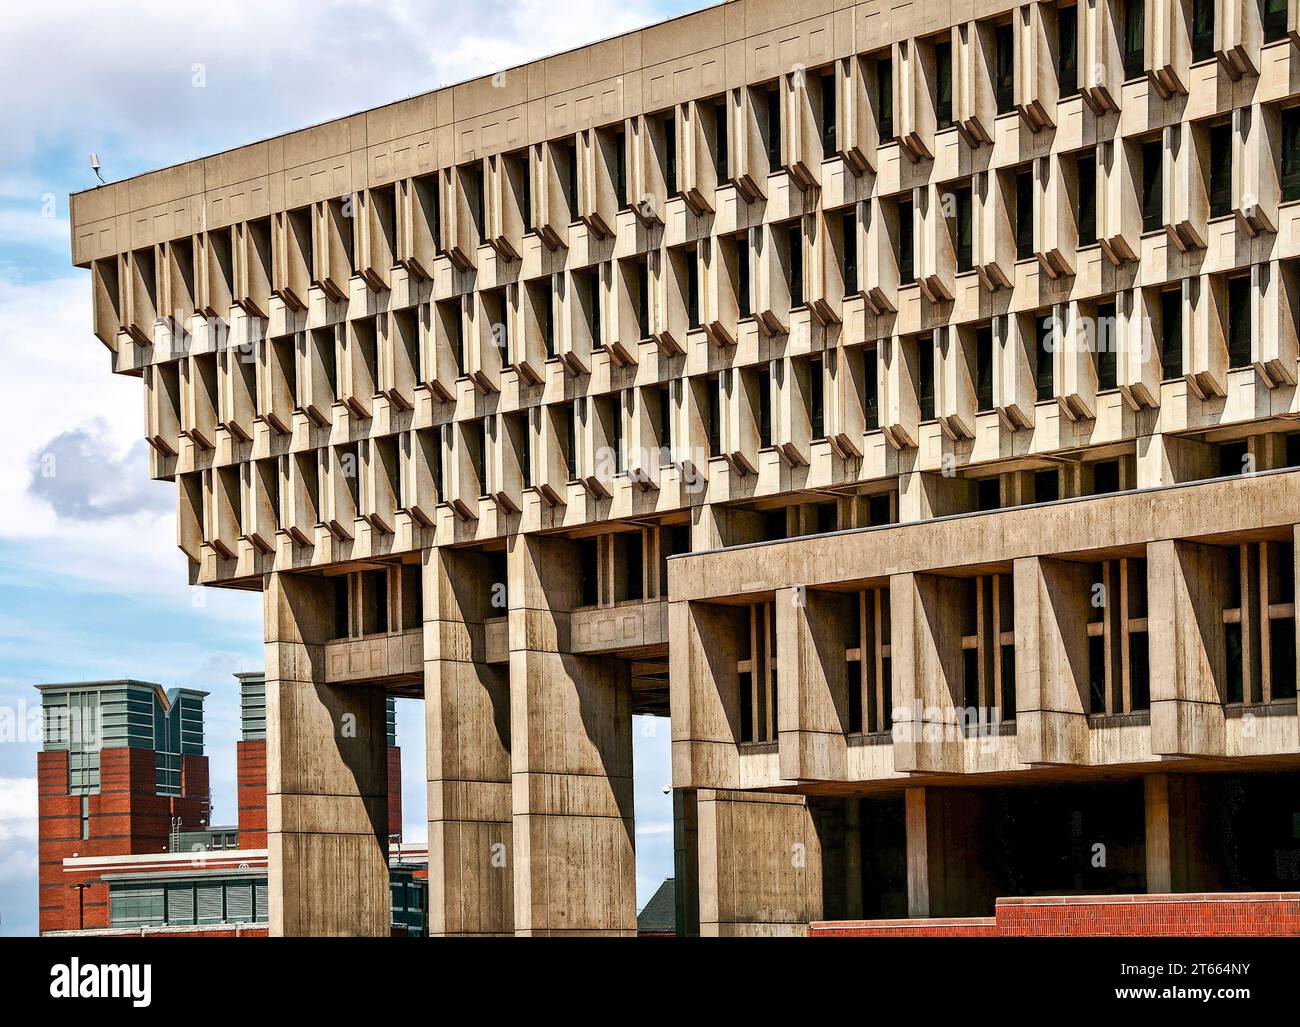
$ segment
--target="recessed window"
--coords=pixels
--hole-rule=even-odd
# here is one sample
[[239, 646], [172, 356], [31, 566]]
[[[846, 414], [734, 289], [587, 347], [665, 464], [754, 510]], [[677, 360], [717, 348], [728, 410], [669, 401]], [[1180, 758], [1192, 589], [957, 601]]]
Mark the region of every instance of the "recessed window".
[[1157, 138], [1142, 143], [1140, 152], [1142, 169], [1141, 179], [1142, 185], [1141, 206], [1144, 232], [1152, 232], [1160, 229], [1163, 223], [1163, 204], [1162, 181], [1163, 147], [1161, 140]]
[[1095, 329], [1097, 382], [1099, 390], [1109, 390], [1117, 387], [1117, 361], [1118, 329], [1115, 302], [1099, 303], [1096, 308]]
[[1145, 7], [1144, 0], [1125, 0], [1123, 7], [1122, 32], [1122, 52], [1125, 80], [1140, 79], [1145, 73]]
[[1250, 279], [1248, 274], [1229, 278], [1227, 285], [1227, 348], [1230, 368], [1248, 367], [1252, 362]]
[[1008, 23], [997, 27], [995, 31], [995, 94], [998, 114], [1008, 113], [1014, 109], [1014, 41], [1012, 24]]
[[884, 57], [876, 61], [876, 112], [878, 135], [883, 142], [893, 138], [893, 105], [892, 58]]
[[1209, 195], [1210, 213], [1212, 217], [1221, 217], [1232, 213], [1232, 127], [1228, 120], [1209, 127], [1208, 150], [1209, 166]]
[[1041, 402], [1051, 400], [1055, 395], [1053, 362], [1055, 317], [1049, 314], [1038, 319], [1036, 328], [1035, 355], [1036, 360], [1035, 369], [1036, 401]]
[[1076, 164], [1077, 182], [1076, 214], [1079, 246], [1094, 245], [1097, 241], [1096, 197], [1097, 193], [1096, 170], [1096, 158], [1094, 150], [1088, 150], [1078, 156]]
[[973, 270], [972, 196], [970, 185], [964, 185], [952, 190], [955, 223], [955, 254], [958, 273]]
[[1281, 186], [1283, 203], [1300, 199], [1300, 107], [1292, 107], [1282, 111], [1281, 118], [1282, 139], [1281, 144]]
[[976, 369], [975, 369], [977, 409], [981, 412], [992, 410], [994, 405], [993, 392], [993, 356], [994, 348], [993, 329], [990, 324], [976, 328], [975, 334]]
[[1263, 0], [1263, 19], [1264, 43], [1270, 43], [1280, 41], [1287, 37], [1288, 0]]
[[1182, 300], [1181, 289], [1171, 289], [1160, 292], [1161, 359], [1163, 380], [1174, 380], [1182, 377], [1183, 373]]
[[936, 112], [937, 129], [944, 130], [953, 125], [952, 67], [952, 49], [950, 41], [945, 40], [936, 44], [934, 48], [935, 56]]
[[837, 120], [836, 97], [836, 76], [834, 70], [826, 70], [819, 75], [820, 93], [820, 125], [823, 154], [828, 157], [836, 152], [837, 147], [836, 124]]
[[915, 280], [913, 241], [914, 226], [913, 221], [913, 204], [910, 197], [897, 201], [898, 228], [897, 237], [897, 251], [896, 255], [900, 285], [912, 284]]
[[1191, 25], [1190, 29], [1193, 61], [1198, 62], [1211, 59], [1214, 55], [1214, 40], [1215, 0], [1192, 0]]
[[1057, 65], [1058, 90], [1061, 98], [1066, 98], [1078, 92], [1078, 31], [1079, 7], [1076, 5], [1058, 10], [1058, 42]]
[[1032, 164], [1021, 167], [1015, 172], [1014, 183], [1015, 210], [1014, 214], [1016, 253], [1017, 259], [1026, 259], [1033, 256], [1034, 238], [1034, 188]]
[[917, 357], [917, 381], [916, 386], [920, 420], [927, 421], [935, 418], [934, 345], [931, 336], [927, 334], [916, 337]]

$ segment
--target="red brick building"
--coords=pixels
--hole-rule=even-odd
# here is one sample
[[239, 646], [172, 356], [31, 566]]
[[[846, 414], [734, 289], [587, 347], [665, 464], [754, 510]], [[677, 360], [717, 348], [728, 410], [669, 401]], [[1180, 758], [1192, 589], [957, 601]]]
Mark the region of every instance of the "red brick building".
[[[41, 934], [73, 932], [226, 936], [265, 936], [267, 911], [265, 684], [262, 674], [240, 674], [242, 738], [237, 744], [238, 827], [211, 825], [208, 759], [204, 750], [204, 701], [208, 693], [130, 680], [40, 686], [44, 712], [44, 746], [38, 757], [39, 867], [39, 918]], [[388, 701], [389, 835], [396, 844], [392, 872], [394, 934], [423, 933], [426, 852], [400, 847], [402, 821], [400, 751], [396, 744], [395, 707]]]

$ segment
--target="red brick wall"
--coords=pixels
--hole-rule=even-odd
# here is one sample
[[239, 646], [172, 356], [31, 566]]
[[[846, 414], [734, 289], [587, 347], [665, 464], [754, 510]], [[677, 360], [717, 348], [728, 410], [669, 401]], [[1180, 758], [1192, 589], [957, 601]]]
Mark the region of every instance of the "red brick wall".
[[1300, 936], [1300, 893], [1262, 893], [1240, 894], [1217, 893], [1164, 896], [1090, 896], [1050, 901], [1028, 898], [999, 899], [996, 916], [1000, 935], [1036, 937], [1059, 936]]
[[390, 837], [395, 835], [400, 839], [402, 831], [402, 804], [401, 781], [400, 747], [388, 747], [387, 756], [388, 810], [388, 830]]
[[[108, 889], [95, 874], [65, 873], [62, 860], [72, 856], [99, 856], [166, 852], [171, 817], [180, 816], [183, 830], [198, 829], [208, 813], [208, 758], [189, 756], [182, 760], [182, 798], [161, 797], [156, 794], [155, 753], [151, 750], [117, 748], [101, 750], [100, 793], [88, 796], [89, 838], [81, 838], [81, 797], [68, 794], [68, 754], [63, 752], [38, 752], [38, 907], [40, 928], [43, 932], [108, 926]], [[90, 885], [81, 891], [71, 886], [82, 883]]]
[[885, 921], [830, 921], [810, 924], [809, 935], [818, 937], [933, 936], [1075, 937], [1138, 936], [1212, 937], [1217, 936], [1300, 936], [1300, 893], [1215, 893], [1211, 894], [1091, 896], [998, 899], [995, 918], [925, 918]]
[[266, 789], [267, 785], [266, 740], [237, 741], [237, 771], [239, 844], [241, 848], [265, 848], [267, 843]]
[[810, 924], [809, 935], [819, 937], [902, 937], [911, 936], [934, 937], [991, 937], [1000, 934], [994, 917], [982, 918], [921, 918], [909, 920], [847, 921], [829, 921]]

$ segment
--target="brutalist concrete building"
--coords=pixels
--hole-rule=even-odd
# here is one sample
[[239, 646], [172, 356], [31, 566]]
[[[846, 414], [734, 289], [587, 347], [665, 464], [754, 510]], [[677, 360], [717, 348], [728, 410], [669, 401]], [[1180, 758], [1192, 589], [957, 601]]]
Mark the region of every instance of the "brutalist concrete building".
[[428, 728], [430, 934], [635, 934], [631, 715], [671, 716], [680, 934], [803, 933], [812, 922], [971, 918], [976, 931], [1013, 901], [1194, 894], [1227, 910], [1300, 886], [1294, 534], [1300, 517], [1297, 333], [1300, 286], [1300, 12], [1280, 0], [1085, 0], [1075, 3], [734, 0], [639, 32], [72, 197], [74, 263], [90, 271], [96, 332], [117, 372], [142, 379], [153, 476], [176, 483], [179, 535], [193, 583], [261, 591], [265, 609], [270, 932], [278, 934], [388, 934], [385, 695], [422, 696]]

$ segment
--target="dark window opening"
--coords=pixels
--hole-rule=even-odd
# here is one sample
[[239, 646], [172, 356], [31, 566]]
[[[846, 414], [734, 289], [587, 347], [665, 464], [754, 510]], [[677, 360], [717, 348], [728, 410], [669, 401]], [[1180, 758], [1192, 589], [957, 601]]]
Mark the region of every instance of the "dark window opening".
[[796, 221], [787, 227], [788, 283], [791, 307], [796, 307], [805, 305], [804, 285], [803, 246], [801, 223]]
[[955, 241], [957, 272], [967, 272], [973, 270], [972, 195], [970, 185], [964, 185], [952, 191], [955, 201], [956, 237]]
[[1035, 369], [1036, 401], [1041, 402], [1051, 400], [1055, 394], [1054, 369], [1054, 341], [1055, 317], [1049, 314], [1039, 319], [1037, 325], [1035, 353], [1036, 361]]
[[1149, 232], [1159, 230], [1163, 223], [1162, 171], [1163, 159], [1163, 144], [1158, 138], [1141, 143], [1142, 182], [1142, 206], [1143, 232]]
[[1093, 495], [1099, 495], [1119, 492], [1119, 460], [1110, 460], [1093, 463]]
[[820, 75], [821, 97], [821, 134], [823, 153], [828, 156], [836, 152], [837, 145], [836, 128], [837, 115], [836, 100], [836, 75], [833, 70], [824, 72]]
[[1264, 0], [1263, 19], [1264, 43], [1270, 43], [1280, 41], [1287, 37], [1288, 0]]
[[1292, 107], [1282, 111], [1281, 117], [1282, 139], [1281, 173], [1282, 201], [1288, 202], [1300, 199], [1300, 107]]
[[1033, 485], [1035, 502], [1046, 502], [1055, 501], [1060, 498], [1059, 483], [1059, 472], [1055, 469], [1034, 471]]
[[822, 361], [818, 360], [809, 362], [809, 402], [811, 435], [814, 440], [820, 440], [825, 438], [824, 416], [824, 367]]
[[1229, 279], [1227, 286], [1228, 355], [1230, 368], [1248, 367], [1252, 362], [1250, 275], [1243, 275]]
[[779, 89], [775, 84], [764, 89], [766, 107], [765, 114], [765, 141], [769, 166], [773, 171], [781, 166], [781, 117]]
[[772, 406], [771, 398], [772, 384], [769, 369], [760, 369], [758, 386], [760, 448], [770, 448], [773, 444]]
[[920, 420], [925, 421], [935, 419], [934, 346], [932, 338], [928, 335], [917, 336], [916, 344], [917, 350], [917, 391]]
[[892, 58], [883, 58], [876, 62], [876, 89], [877, 103], [876, 108], [878, 135], [881, 141], [888, 141], [894, 137], [893, 121]]
[[1057, 72], [1059, 94], [1062, 99], [1071, 96], [1078, 92], [1078, 33], [1079, 7], [1076, 5], [1058, 10], [1058, 39]]
[[1232, 130], [1230, 121], [1212, 126], [1209, 130], [1209, 195], [1210, 213], [1212, 217], [1220, 217], [1230, 214], [1233, 208], [1232, 197]]
[[1098, 387], [1101, 391], [1117, 388], [1117, 363], [1118, 329], [1115, 303], [1110, 302], [1097, 305], [1095, 323], [1096, 359]]
[[898, 250], [896, 254], [900, 285], [912, 284], [915, 280], [914, 257], [914, 242], [913, 205], [911, 199], [902, 199], [897, 202], [898, 220]]
[[1192, 56], [1194, 62], [1209, 60], [1214, 56], [1214, 40], [1215, 0], [1192, 0], [1191, 29]]
[[1096, 161], [1095, 152], [1090, 152], [1079, 156], [1077, 160], [1077, 182], [1078, 192], [1076, 212], [1079, 242], [1080, 247], [1097, 243], [1096, 194]]
[[1011, 24], [999, 25], [995, 32], [995, 91], [998, 115], [1007, 113], [1014, 109], [1014, 49], [1013, 28]]
[[1144, 0], [1124, 0], [1122, 49], [1125, 80], [1140, 78], [1145, 74], [1145, 9]]
[[1034, 187], [1032, 165], [1018, 170], [1015, 174], [1015, 234], [1017, 259], [1026, 259], [1033, 256], [1034, 236]]
[[995, 476], [977, 480], [977, 510], [982, 511], [989, 511], [999, 509], [1001, 505], [1000, 478]]
[[844, 289], [845, 295], [851, 295], [859, 292], [857, 241], [857, 222], [855, 210], [851, 208], [841, 218], [842, 250], [843, 257], [842, 262]]
[[937, 129], [942, 130], [951, 127], [953, 123], [952, 60], [951, 42], [945, 41], [936, 44], [934, 48], [936, 75], [936, 111]]
[[863, 377], [864, 387], [863, 405], [865, 418], [865, 427], [869, 430], [879, 428], [879, 396], [878, 363], [877, 356], [874, 351], [866, 351], [863, 356], [865, 364]]
[[1164, 380], [1173, 380], [1183, 377], [1182, 297], [1180, 289], [1164, 290], [1160, 296], [1161, 350], [1162, 376]]
[[994, 405], [993, 390], [993, 327], [989, 325], [975, 329], [976, 373], [976, 386], [977, 408], [980, 412], [992, 410]]

